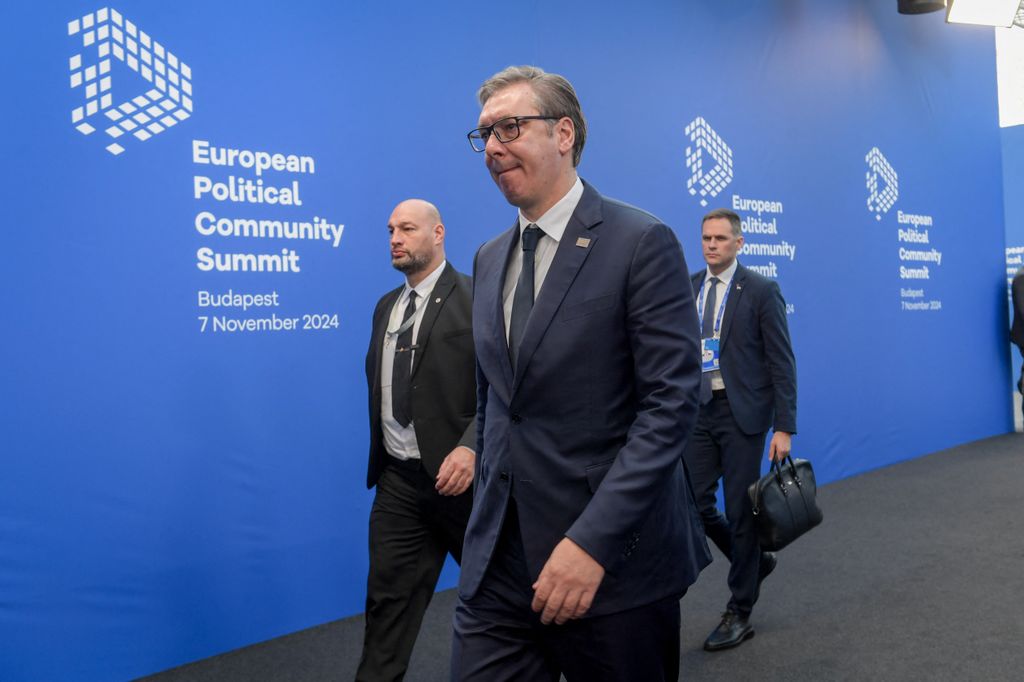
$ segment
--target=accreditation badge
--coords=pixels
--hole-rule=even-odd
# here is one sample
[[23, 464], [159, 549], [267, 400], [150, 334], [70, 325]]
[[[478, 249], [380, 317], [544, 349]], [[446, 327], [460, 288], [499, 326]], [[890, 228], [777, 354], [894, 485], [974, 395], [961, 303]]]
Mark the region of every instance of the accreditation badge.
[[704, 338], [702, 341], [702, 372], [706, 372], [719, 370], [719, 359], [720, 339], [716, 338]]

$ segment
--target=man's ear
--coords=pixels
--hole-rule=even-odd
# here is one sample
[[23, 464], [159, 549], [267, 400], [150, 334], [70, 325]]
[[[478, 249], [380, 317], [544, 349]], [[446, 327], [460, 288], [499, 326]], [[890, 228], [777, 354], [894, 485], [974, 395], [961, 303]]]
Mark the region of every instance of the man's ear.
[[571, 153], [574, 145], [576, 132], [574, 124], [571, 119], [567, 117], [562, 117], [555, 125], [555, 131], [558, 138], [558, 142], [559, 150], [562, 154]]

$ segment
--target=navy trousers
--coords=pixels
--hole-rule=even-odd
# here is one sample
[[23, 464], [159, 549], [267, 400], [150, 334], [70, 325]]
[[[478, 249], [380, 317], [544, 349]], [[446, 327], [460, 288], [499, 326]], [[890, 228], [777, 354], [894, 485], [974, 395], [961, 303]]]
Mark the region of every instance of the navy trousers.
[[679, 595], [620, 613], [569, 621], [562, 625], [543, 625], [531, 606], [533, 591], [525, 560], [514, 500], [510, 502], [497, 548], [478, 591], [472, 600], [459, 600], [455, 612], [451, 679], [455, 682], [557, 682], [563, 674], [568, 682], [660, 682], [678, 680], [680, 649], [680, 622]]
[[[717, 395], [701, 408], [697, 423], [684, 455], [706, 535], [731, 563], [727, 581], [732, 595], [726, 609], [748, 617], [758, 597], [758, 580], [761, 552], [755, 529], [751, 503], [746, 489], [760, 477], [760, 469], [766, 434], [744, 434], [735, 421], [726, 396], [716, 391]], [[723, 481], [726, 515], [716, 508], [716, 494], [719, 478]]]

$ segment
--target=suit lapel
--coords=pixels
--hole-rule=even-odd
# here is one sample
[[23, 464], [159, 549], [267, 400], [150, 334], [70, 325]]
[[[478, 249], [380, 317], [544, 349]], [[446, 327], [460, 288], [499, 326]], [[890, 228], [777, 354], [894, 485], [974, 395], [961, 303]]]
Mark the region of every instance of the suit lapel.
[[706, 275], [706, 269], [701, 269], [698, 273], [691, 276], [692, 284], [695, 300], [697, 300], [701, 288]]
[[[699, 307], [701, 303], [700, 298], [700, 292], [704, 279], [706, 276], [706, 269], [705, 269], [691, 275], [691, 280], [694, 296], [695, 305]], [[703, 311], [698, 309], [698, 318], [700, 325], [697, 332], [702, 334], [703, 324], [701, 316]]]
[[593, 232], [592, 228], [601, 222], [600, 196], [590, 185], [585, 185], [583, 194], [563, 234], [539, 294], [536, 299], [524, 332], [523, 338], [519, 348], [519, 359], [516, 369], [513, 392], [518, 385], [533, 355], [580, 269], [595, 245], [599, 235]]
[[416, 343], [417, 349], [414, 353], [413, 365], [411, 370], [410, 377], [415, 375], [418, 369], [430, 338], [430, 333], [447, 298], [455, 286], [454, 270], [451, 264], [447, 263], [429, 296], [423, 303], [425, 307], [416, 337]]
[[476, 281], [475, 287], [487, 286], [492, 298], [489, 314], [494, 335], [498, 342], [495, 346], [497, 356], [496, 361], [500, 367], [504, 381], [504, 395], [510, 395], [513, 382], [513, 373], [510, 356], [508, 350], [506, 325], [505, 324], [503, 295], [506, 273], [514, 250], [519, 245], [519, 223], [518, 217], [512, 227], [498, 237], [494, 245], [497, 254], [502, 254], [503, 258], [493, 264], [496, 271], [489, 273], [478, 273], [484, 278], [484, 282]]
[[730, 285], [729, 292], [723, 317], [720, 344], [720, 349], [724, 347], [731, 327], [731, 323], [744, 290], [744, 285], [747, 278], [746, 270], [742, 265], [738, 264]]

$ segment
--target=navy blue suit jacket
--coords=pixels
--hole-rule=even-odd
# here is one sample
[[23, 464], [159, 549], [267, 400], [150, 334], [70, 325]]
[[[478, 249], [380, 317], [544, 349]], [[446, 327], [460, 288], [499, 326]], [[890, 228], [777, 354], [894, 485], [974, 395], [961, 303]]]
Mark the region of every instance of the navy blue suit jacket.
[[[769, 428], [788, 433], [796, 433], [796, 368], [789, 335], [784, 301], [778, 283], [738, 264], [731, 283], [722, 322], [720, 344], [720, 367], [732, 413], [741, 430], [748, 435], [767, 432]], [[697, 296], [705, 277], [706, 269], [692, 276], [693, 290]]]
[[1022, 354], [1024, 354], [1024, 268], [1020, 268], [1016, 273], [1012, 281], [1011, 290], [1011, 294], [1013, 305], [1013, 316], [1010, 339], [1020, 348]]
[[476, 593], [494, 551], [510, 496], [515, 498], [529, 575], [535, 580], [556, 544], [568, 536], [607, 570], [589, 615], [615, 613], [684, 592], [711, 559], [681, 460], [697, 412], [700, 380], [699, 335], [693, 297], [681, 248], [673, 232], [649, 213], [603, 197], [587, 184], [564, 233], [526, 326], [514, 375], [507, 346], [502, 301], [506, 264], [518, 241], [518, 223], [480, 248], [474, 264], [474, 338], [477, 357], [477, 463], [474, 507], [465, 538], [460, 588], [463, 600]]

